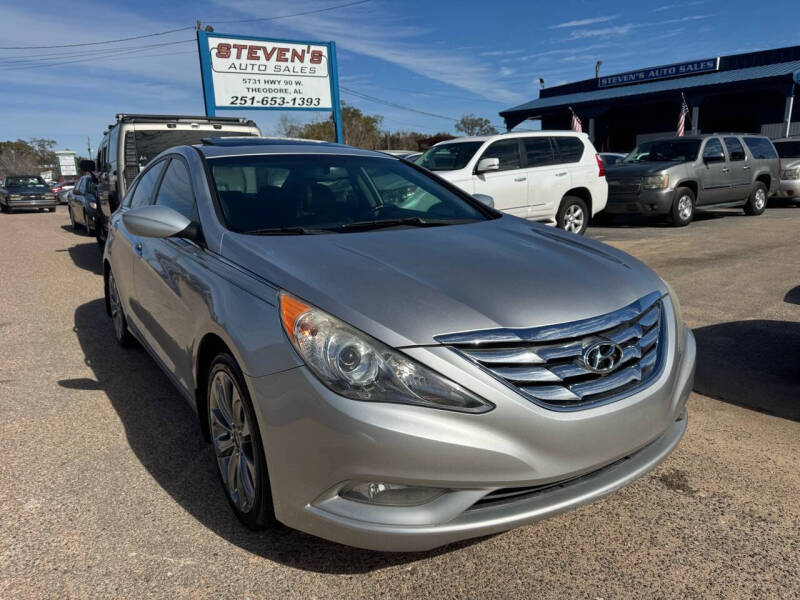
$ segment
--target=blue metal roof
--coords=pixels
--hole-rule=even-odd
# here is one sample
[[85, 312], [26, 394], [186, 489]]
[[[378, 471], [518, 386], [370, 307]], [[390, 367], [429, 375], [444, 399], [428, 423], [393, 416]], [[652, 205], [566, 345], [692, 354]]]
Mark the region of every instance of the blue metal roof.
[[791, 75], [800, 69], [800, 60], [746, 68], [716, 72], [700, 75], [609, 88], [542, 98], [500, 112], [503, 116], [518, 112], [527, 112], [534, 110], [574, 105], [586, 102], [591, 102], [675, 90], [679, 91], [702, 86], [711, 86], [751, 80]]

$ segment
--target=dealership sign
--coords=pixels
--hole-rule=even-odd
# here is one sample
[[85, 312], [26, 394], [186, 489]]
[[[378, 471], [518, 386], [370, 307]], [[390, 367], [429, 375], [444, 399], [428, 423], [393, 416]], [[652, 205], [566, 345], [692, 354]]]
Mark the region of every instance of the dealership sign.
[[717, 71], [719, 67], [719, 57], [711, 59], [706, 59], [642, 69], [598, 78], [598, 87], [602, 88], [623, 85], [638, 83], [654, 80], [692, 75], [706, 72]]
[[335, 46], [334, 42], [310, 42], [281, 40], [198, 31], [197, 35], [206, 112], [206, 116], [214, 116], [217, 110], [309, 110], [333, 112], [337, 131], [337, 139], [341, 141], [340, 109]]

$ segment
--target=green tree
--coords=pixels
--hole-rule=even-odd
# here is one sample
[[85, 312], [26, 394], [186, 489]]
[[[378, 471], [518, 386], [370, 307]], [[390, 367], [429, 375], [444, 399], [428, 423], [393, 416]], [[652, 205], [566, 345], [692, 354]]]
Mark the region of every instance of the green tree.
[[456, 130], [468, 136], [483, 135], [493, 135], [499, 132], [491, 123], [488, 119], [476, 116], [471, 113], [461, 117], [455, 126]]

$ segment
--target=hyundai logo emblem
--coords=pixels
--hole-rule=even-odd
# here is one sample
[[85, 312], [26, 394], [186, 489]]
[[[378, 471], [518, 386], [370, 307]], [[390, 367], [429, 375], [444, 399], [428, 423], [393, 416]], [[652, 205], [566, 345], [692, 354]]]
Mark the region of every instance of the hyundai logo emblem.
[[623, 352], [621, 347], [616, 343], [606, 340], [601, 340], [591, 344], [584, 350], [582, 358], [585, 366], [591, 371], [597, 373], [608, 373], [614, 370], [619, 364], [622, 359]]

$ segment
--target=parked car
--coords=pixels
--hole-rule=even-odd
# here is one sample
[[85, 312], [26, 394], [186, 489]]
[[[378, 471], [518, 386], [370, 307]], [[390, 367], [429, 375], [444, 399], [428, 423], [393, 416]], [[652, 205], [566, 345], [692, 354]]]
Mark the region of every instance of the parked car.
[[608, 167], [606, 172], [609, 188], [609, 197], [605, 212], [610, 214], [666, 215], [674, 226], [685, 226], [691, 222], [696, 210], [723, 207], [742, 207], [747, 215], [759, 215], [765, 210], [768, 197], [777, 191], [779, 184], [779, 160], [775, 148], [767, 137], [753, 135], [725, 134], [663, 138], [642, 143], [618, 165]]
[[79, 225], [84, 228], [87, 234], [93, 234], [98, 210], [98, 206], [96, 192], [96, 184], [93, 182], [92, 177], [87, 175], [80, 178], [72, 190], [68, 192], [68, 210], [70, 222], [73, 230]]
[[99, 146], [95, 161], [82, 161], [81, 170], [95, 172], [98, 183], [98, 199], [100, 207], [94, 228], [99, 245], [105, 244], [109, 217], [118, 207], [130, 184], [140, 171], [155, 156], [164, 150], [175, 145], [199, 143], [204, 137], [251, 136], [261, 136], [260, 130], [252, 120], [236, 117], [216, 117], [172, 115], [117, 114], [115, 123], [110, 125]]
[[607, 198], [607, 186], [604, 174], [604, 166], [587, 135], [570, 131], [545, 131], [458, 138], [439, 143], [429, 149], [415, 162], [470, 193], [491, 197], [495, 208], [516, 216], [547, 223], [577, 234], [583, 234], [591, 217], [605, 207]]
[[136, 178], [112, 222], [103, 260], [107, 308], [119, 343], [142, 342], [196, 410], [232, 510], [247, 527], [261, 528], [275, 518], [291, 527], [346, 544], [381, 550], [424, 550], [459, 540], [506, 530], [590, 502], [638, 478], [664, 460], [680, 440], [687, 423], [685, 403], [692, 387], [696, 347], [673, 291], [647, 266], [615, 248], [493, 210], [425, 169], [384, 154], [328, 143], [259, 139], [214, 140], [165, 150]]
[[57, 182], [51, 186], [51, 190], [59, 204], [67, 204], [68, 192], [74, 188], [75, 184], [75, 180], [66, 180], [61, 182]]
[[407, 159], [411, 155], [417, 154], [417, 152], [410, 150], [384, 150], [382, 151], [395, 157]]
[[783, 198], [791, 198], [800, 201], [800, 137], [792, 137], [773, 140], [774, 145], [778, 153], [781, 163], [781, 172], [779, 188], [776, 196]]
[[44, 180], [39, 175], [9, 175], [2, 178], [0, 182], [0, 211], [9, 212], [19, 208], [31, 208], [43, 210], [55, 211], [57, 203]]
[[622, 161], [627, 155], [623, 153], [605, 152], [601, 152], [599, 155], [601, 159], [606, 166], [614, 165]]
[[416, 163], [418, 159], [422, 156], [423, 152], [414, 152], [404, 157], [405, 160], [409, 162], [414, 162]]

